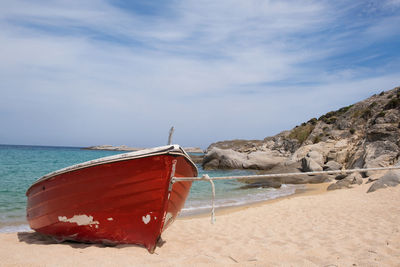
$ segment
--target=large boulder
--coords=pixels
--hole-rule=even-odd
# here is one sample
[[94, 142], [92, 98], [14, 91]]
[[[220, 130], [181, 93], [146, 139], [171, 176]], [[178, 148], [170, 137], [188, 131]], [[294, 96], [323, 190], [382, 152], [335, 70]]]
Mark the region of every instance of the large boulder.
[[264, 140], [264, 147], [274, 151], [278, 151], [283, 156], [287, 156], [285, 157], [291, 156], [291, 154], [295, 152], [300, 146], [300, 144], [298, 140], [293, 139], [289, 138], [290, 132], [291, 131], [284, 131], [272, 137], [266, 137]]
[[240, 187], [240, 189], [244, 189], [259, 188], [275, 188], [277, 189], [281, 187], [282, 183], [278, 181], [268, 180], [265, 180], [256, 182], [248, 183]]
[[346, 180], [347, 180], [351, 183], [349, 184], [354, 184], [361, 185], [363, 183], [363, 179], [360, 173], [356, 172], [354, 173], [352, 173], [348, 175], [345, 179]]
[[346, 178], [347, 176], [347, 174], [339, 174], [335, 176], [335, 180], [342, 180]]
[[349, 157], [348, 165], [351, 168], [363, 168], [365, 163], [364, 160], [365, 149], [363, 141], [358, 144], [359, 145], [350, 158]]
[[241, 153], [235, 151], [231, 149], [222, 149], [214, 147], [205, 155], [203, 161], [202, 165], [205, 170], [210, 169], [243, 169], [243, 163], [247, 158], [246, 154]]
[[321, 171], [324, 169], [313, 159], [309, 157], [304, 157], [301, 162], [302, 164], [302, 169], [304, 172]]
[[345, 188], [351, 188], [351, 184], [349, 180], [345, 179], [341, 179], [343, 180], [339, 180], [339, 181], [328, 186], [327, 190], [329, 191], [334, 190]]
[[312, 150], [307, 153], [307, 157], [313, 159], [313, 161], [315, 161], [318, 165], [322, 166], [324, 163], [324, 159], [323, 155], [319, 152], [315, 150]]
[[243, 168], [248, 169], [268, 170], [279, 164], [283, 163], [286, 159], [287, 158], [280, 157], [276, 157], [267, 152], [254, 152], [247, 155], [247, 159], [242, 164]]
[[257, 151], [249, 154], [243, 153], [238, 152], [231, 149], [222, 149], [214, 147], [205, 155], [202, 164], [204, 169], [249, 169], [268, 170], [279, 164], [281, 164], [287, 159], [283, 157], [274, 156], [267, 152], [263, 152]]
[[399, 183], [400, 185], [400, 170], [392, 170], [390, 171], [389, 171], [381, 178], [373, 183], [368, 190], [367, 193], [373, 192], [379, 189], [389, 187], [387, 186], [393, 187], [398, 185]]
[[[346, 188], [351, 188], [351, 185], [357, 184], [359, 185], [363, 183], [363, 181], [362, 177], [360, 173], [352, 173], [348, 175], [340, 175], [336, 177], [337, 182], [330, 185], [329, 185], [327, 189], [328, 191], [333, 190], [341, 189]], [[338, 177], [341, 177], [341, 179], [338, 179]]]
[[220, 161], [219, 158], [206, 158], [204, 157], [202, 162], [202, 166], [204, 170], [207, 170], [218, 169], [220, 165]]
[[[369, 168], [386, 167], [391, 165], [395, 162], [397, 157], [399, 153], [399, 147], [395, 143], [388, 141], [377, 141], [370, 143], [366, 144], [365, 152], [364, 157], [364, 168]], [[369, 176], [371, 175], [371, 172], [367, 172], [366, 175]]]
[[286, 184], [315, 184], [328, 182], [331, 180], [329, 176], [330, 175], [321, 174], [323, 175], [307, 175], [295, 176], [291, 176], [281, 177], [280, 179], [281, 183]]
[[336, 141], [330, 140], [329, 140], [325, 142], [320, 142], [315, 144], [302, 146], [298, 149], [292, 154], [291, 159], [295, 161], [301, 161], [301, 159], [305, 157], [309, 157], [313, 158], [316, 162], [322, 166], [325, 160], [324, 159], [328, 152], [334, 148], [335, 142]]
[[[259, 179], [242, 180], [242, 182], [247, 183], [246, 188], [253, 187], [273, 187], [277, 188], [281, 184], [307, 184], [311, 183], [312, 184], [328, 182], [330, 181], [330, 177], [327, 175], [309, 175], [287, 176], [283, 175], [278, 177]], [[263, 174], [290, 173], [301, 173], [301, 162], [285, 162], [275, 166], [271, 169], [266, 171], [262, 171]]]
[[389, 141], [394, 143], [398, 141], [399, 137], [398, 128], [392, 124], [390, 123], [383, 123], [381, 124], [375, 124], [369, 127], [368, 131], [367, 132], [367, 141], [371, 142], [380, 141]]
[[259, 179], [249, 180], [243, 181], [248, 185], [241, 187], [243, 188], [262, 187], [270, 187], [279, 188], [281, 184], [315, 184], [329, 182], [330, 180], [329, 176], [327, 175], [302, 175], [298, 176], [284, 176], [271, 178]]
[[329, 171], [340, 170], [342, 167], [343, 166], [335, 161], [331, 160], [332, 161], [328, 161], [323, 167], [324, 170]]
[[194, 163], [201, 164], [203, 161], [204, 155], [199, 155], [189, 154], [189, 155], [191, 159]]
[[347, 139], [342, 139], [338, 141], [337, 141], [331, 149], [327, 152], [326, 157], [327, 161], [334, 161], [339, 163], [340, 164], [345, 164], [349, 153], [349, 150], [352, 146]]

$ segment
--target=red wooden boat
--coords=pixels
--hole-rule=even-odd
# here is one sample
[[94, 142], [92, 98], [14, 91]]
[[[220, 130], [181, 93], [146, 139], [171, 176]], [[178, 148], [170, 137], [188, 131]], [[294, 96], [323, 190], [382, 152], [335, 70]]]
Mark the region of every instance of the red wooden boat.
[[122, 154], [102, 158], [71, 166], [48, 174], [36, 181], [27, 191], [27, 219], [31, 228], [38, 232], [55, 237], [58, 241], [69, 240], [94, 243], [115, 244], [138, 244], [143, 245], [152, 253], [161, 234], [175, 219], [183, 206], [191, 186], [191, 181], [171, 184], [171, 177], [196, 177], [198, 173], [195, 165], [183, 149], [178, 144]]

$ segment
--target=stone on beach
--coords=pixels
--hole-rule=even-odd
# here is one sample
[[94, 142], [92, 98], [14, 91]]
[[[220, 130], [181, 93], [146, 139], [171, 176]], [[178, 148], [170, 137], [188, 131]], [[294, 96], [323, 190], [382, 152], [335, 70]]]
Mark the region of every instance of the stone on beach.
[[363, 181], [361, 174], [357, 172], [346, 175], [339, 175], [334, 179], [338, 180], [337, 182], [332, 184], [328, 186], [327, 190], [333, 190], [345, 188], [351, 188], [351, 185], [356, 185], [354, 184], [360, 185], [364, 182]]
[[354, 184], [361, 185], [363, 183], [363, 179], [360, 173], [356, 172], [354, 173], [352, 173], [348, 175], [345, 179], [351, 182], [350, 183], [350, 184]]
[[343, 179], [336, 182], [337, 183], [330, 184], [327, 188], [328, 191], [333, 190], [345, 188], [351, 188], [351, 184], [349, 180]]
[[[368, 193], [376, 191], [376, 190], [388, 187], [394, 187], [400, 184], [400, 170], [392, 170], [390, 171], [389, 171], [379, 179], [374, 182], [370, 187], [368, 190]], [[397, 163], [396, 166], [400, 166], [400, 163]]]

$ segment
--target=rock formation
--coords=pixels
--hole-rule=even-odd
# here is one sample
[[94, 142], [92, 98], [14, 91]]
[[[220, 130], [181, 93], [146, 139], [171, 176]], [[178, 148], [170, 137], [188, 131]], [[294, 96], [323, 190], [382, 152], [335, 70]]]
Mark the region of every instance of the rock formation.
[[[301, 163], [300, 171], [338, 170], [342, 168], [367, 168], [391, 166], [398, 160], [400, 153], [400, 86], [391, 90], [370, 97], [353, 105], [329, 112], [318, 118], [313, 118], [289, 131], [285, 131], [271, 137], [267, 137], [263, 140], [236, 140], [213, 143], [208, 148], [203, 163], [204, 169], [217, 168], [239, 168], [265, 170], [282, 169], [294, 163]], [[343, 177], [338, 185], [331, 187], [346, 187], [362, 182], [361, 176], [356, 174]], [[362, 177], [368, 177], [372, 173], [365, 173]]]
[[203, 160], [203, 168], [206, 169], [247, 169], [252, 169], [265, 170], [273, 168], [275, 166], [284, 162], [286, 158], [278, 156], [275, 156], [267, 152], [257, 151], [249, 153], [243, 153], [235, 151], [231, 149], [222, 149], [215, 147], [207, 153]]

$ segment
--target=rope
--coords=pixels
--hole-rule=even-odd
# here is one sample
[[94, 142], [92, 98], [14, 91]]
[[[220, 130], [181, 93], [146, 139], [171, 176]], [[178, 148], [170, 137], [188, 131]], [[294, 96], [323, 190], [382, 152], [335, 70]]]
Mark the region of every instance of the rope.
[[[329, 174], [345, 174], [355, 172], [365, 172], [372, 171], [389, 170], [400, 169], [400, 166], [396, 166], [392, 167], [382, 167], [376, 168], [354, 169], [347, 169], [327, 171], [304, 172], [294, 173], [289, 173], [267, 174], [257, 175], [235, 176], [212, 177], [208, 179], [215, 180], [222, 180], [245, 179], [255, 179], [272, 178], [286, 176], [297, 176], [306, 175]], [[172, 183], [183, 181], [199, 181], [204, 180], [203, 176], [201, 177], [173, 177]]]
[[215, 186], [213, 180], [221, 180], [244, 179], [255, 179], [270, 178], [286, 176], [314, 175], [319, 174], [345, 174], [355, 172], [380, 171], [378, 170], [389, 170], [400, 169], [400, 166], [396, 166], [392, 167], [367, 168], [363, 169], [350, 169], [346, 170], [346, 169], [331, 171], [304, 172], [298, 173], [287, 173], [269, 174], [259, 175], [237, 176], [214, 177], [210, 177], [207, 173], [200, 177], [172, 177], [171, 182], [171, 187], [174, 182], [188, 181], [206, 181], [210, 182], [212, 189], [212, 199], [211, 220], [211, 224], [215, 224]]
[[206, 174], [202, 176], [201, 179], [210, 182], [212, 189], [212, 201], [211, 218], [211, 224], [214, 224], [215, 222], [215, 186], [213, 180], [212, 182], [212, 178], [210, 178], [208, 174]]

